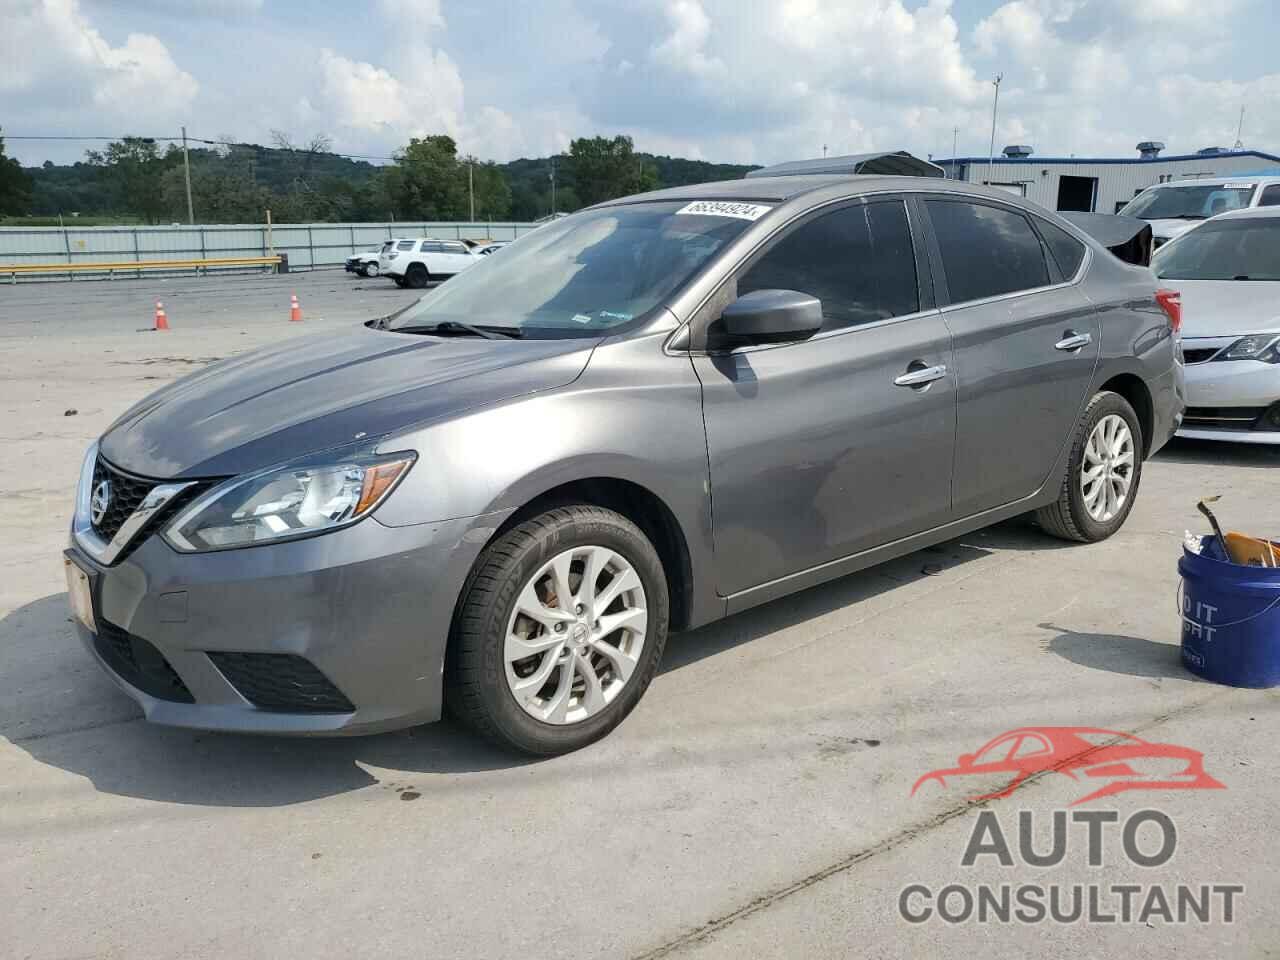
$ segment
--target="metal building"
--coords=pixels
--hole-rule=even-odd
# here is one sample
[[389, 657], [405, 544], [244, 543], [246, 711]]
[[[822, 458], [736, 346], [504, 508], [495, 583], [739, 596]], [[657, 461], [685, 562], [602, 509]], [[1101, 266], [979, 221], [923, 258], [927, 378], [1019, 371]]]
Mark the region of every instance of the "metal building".
[[1280, 156], [1253, 150], [1231, 150], [1211, 146], [1194, 154], [1160, 156], [1165, 144], [1150, 140], [1136, 145], [1140, 155], [1128, 158], [1036, 157], [1031, 146], [1011, 145], [989, 163], [987, 157], [963, 157], [933, 161], [943, 168], [948, 178], [988, 184], [1022, 196], [1052, 210], [1113, 213], [1148, 186], [1172, 180], [1280, 172]]

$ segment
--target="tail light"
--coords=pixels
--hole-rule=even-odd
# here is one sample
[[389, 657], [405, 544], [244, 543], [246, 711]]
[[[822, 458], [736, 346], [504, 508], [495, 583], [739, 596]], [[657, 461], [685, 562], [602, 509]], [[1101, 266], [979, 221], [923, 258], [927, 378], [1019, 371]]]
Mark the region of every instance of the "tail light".
[[1172, 332], [1176, 334], [1180, 333], [1182, 320], [1182, 310], [1181, 297], [1178, 291], [1166, 289], [1156, 291], [1155, 300], [1168, 316]]

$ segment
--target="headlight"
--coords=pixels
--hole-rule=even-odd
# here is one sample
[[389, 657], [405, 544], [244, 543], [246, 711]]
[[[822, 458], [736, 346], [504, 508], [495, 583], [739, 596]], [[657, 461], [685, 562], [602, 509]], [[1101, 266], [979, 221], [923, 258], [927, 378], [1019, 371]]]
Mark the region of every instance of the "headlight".
[[1268, 363], [1280, 363], [1280, 338], [1273, 334], [1264, 334], [1245, 337], [1241, 338], [1217, 355], [1214, 359], [1219, 361], [1252, 359]]
[[387, 457], [357, 458], [333, 464], [282, 467], [223, 483], [192, 503], [169, 524], [163, 534], [168, 543], [181, 552], [199, 552], [255, 545], [311, 535], [350, 525], [373, 511], [403, 477], [415, 459], [413, 454], [398, 453]]

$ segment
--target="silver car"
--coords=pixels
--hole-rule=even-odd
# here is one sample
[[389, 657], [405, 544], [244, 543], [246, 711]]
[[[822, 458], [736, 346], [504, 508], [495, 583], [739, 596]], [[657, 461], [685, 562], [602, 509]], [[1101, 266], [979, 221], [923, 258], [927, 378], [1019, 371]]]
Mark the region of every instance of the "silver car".
[[85, 455], [67, 563], [71, 600], [89, 650], [153, 721], [187, 727], [289, 734], [363, 733], [437, 720], [444, 707], [491, 739], [532, 754], [559, 754], [603, 736], [630, 712], [654, 676], [669, 635], [1022, 513], [1034, 512], [1049, 533], [1079, 541], [1101, 541], [1123, 525], [1139, 489], [1143, 462], [1175, 432], [1182, 411], [1176, 296], [1160, 293], [1148, 268], [1126, 264], [1056, 215], [995, 190], [933, 179], [783, 175], [685, 187], [610, 202], [546, 225], [429, 293], [407, 311], [336, 336], [291, 341], [224, 361], [164, 388], [124, 413]]
[[1168, 286], [1178, 290], [1188, 315], [1183, 344], [1189, 406], [1179, 436], [1251, 443], [1280, 444], [1280, 208], [1267, 207], [1231, 212], [1205, 222], [1157, 251], [1151, 266]]

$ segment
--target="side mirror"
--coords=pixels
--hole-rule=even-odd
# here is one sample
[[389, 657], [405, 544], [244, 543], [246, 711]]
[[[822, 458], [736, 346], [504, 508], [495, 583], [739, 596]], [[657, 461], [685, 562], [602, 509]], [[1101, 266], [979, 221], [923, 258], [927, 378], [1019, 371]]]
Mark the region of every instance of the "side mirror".
[[809, 338], [821, 328], [823, 321], [822, 305], [819, 299], [808, 294], [790, 290], [771, 289], [754, 291], [740, 297], [728, 306], [712, 329], [723, 347], [750, 343], [781, 343], [799, 341]]

